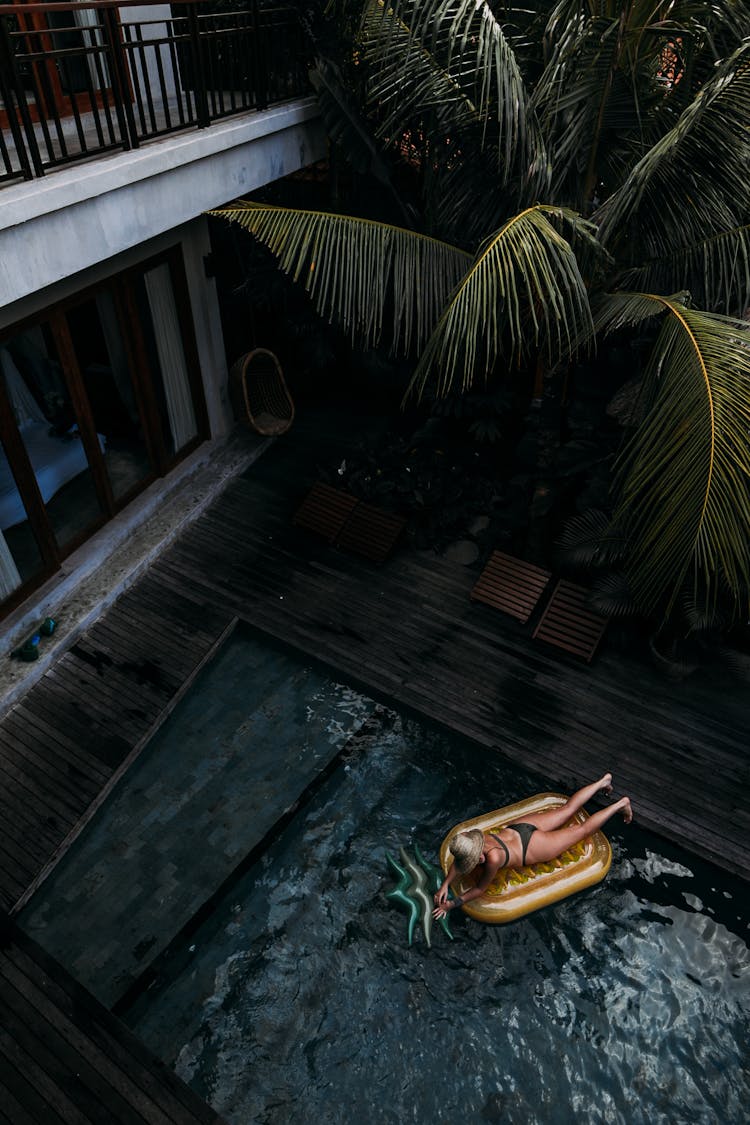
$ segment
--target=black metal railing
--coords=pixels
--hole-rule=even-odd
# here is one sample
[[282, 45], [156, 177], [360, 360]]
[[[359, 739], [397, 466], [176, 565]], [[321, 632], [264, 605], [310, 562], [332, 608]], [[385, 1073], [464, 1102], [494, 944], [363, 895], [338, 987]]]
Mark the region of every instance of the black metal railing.
[[[308, 51], [295, 9], [265, 7], [256, 0], [236, 0], [236, 8], [227, 0], [175, 0], [171, 5], [150, 0], [31, 3], [0, 4], [0, 183], [41, 176], [48, 170], [111, 151], [136, 148], [146, 140], [191, 127], [204, 127], [229, 115], [260, 109], [308, 93]], [[149, 19], [142, 19], [144, 6], [150, 8]]]

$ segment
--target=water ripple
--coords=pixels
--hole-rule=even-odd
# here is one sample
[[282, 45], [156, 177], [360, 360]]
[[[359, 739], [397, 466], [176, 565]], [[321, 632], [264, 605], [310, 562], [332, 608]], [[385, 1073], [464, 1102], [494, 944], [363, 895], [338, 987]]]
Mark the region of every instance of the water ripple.
[[[738, 916], [729, 881], [713, 871], [699, 876], [691, 859], [661, 854], [653, 839], [635, 829], [615, 830], [613, 871], [600, 887], [507, 927], [488, 927], [458, 917], [452, 943], [437, 933], [431, 951], [419, 939], [407, 950], [402, 915], [383, 896], [390, 883], [383, 854], [414, 838], [432, 856], [447, 826], [486, 807], [488, 791], [498, 807], [531, 792], [529, 780], [463, 743], [451, 742], [410, 720], [386, 713], [382, 730], [337, 774], [199, 934], [191, 967], [150, 995], [135, 1023], [137, 1031], [234, 1125], [285, 1125], [289, 1122], [374, 1123], [442, 1121], [457, 1113], [465, 1120], [530, 1125], [688, 1125], [744, 1125], [750, 1094], [745, 1045], [750, 1031], [750, 952], [744, 939], [748, 919], [730, 929], [728, 909]], [[358, 719], [369, 712], [349, 696], [340, 710]]]

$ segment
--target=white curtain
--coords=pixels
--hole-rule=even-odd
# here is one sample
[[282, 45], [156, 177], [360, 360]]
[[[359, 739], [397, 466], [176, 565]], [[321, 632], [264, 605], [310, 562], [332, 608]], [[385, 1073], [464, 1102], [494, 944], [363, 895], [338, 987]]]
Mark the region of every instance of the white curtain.
[[7, 348], [0, 347], [0, 368], [12, 409], [19, 428], [23, 428], [28, 422], [46, 422], [45, 416], [21, 375]]
[[157, 351], [163, 379], [169, 422], [176, 452], [198, 433], [179, 323], [168, 264], [163, 264], [145, 273], [144, 278], [153, 322]]
[[21, 577], [8, 547], [2, 531], [0, 531], [0, 602], [5, 600], [21, 583]]
[[138, 424], [138, 412], [134, 396], [128, 361], [111, 292], [106, 291], [96, 295], [95, 301], [105, 341], [112, 374], [116, 387], [133, 423]]

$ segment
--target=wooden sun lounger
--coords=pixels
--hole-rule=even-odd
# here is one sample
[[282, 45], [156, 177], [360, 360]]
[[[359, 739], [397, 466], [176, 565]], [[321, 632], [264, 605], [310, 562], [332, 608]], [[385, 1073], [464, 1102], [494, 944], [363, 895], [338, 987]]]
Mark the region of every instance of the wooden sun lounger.
[[318, 481], [312, 488], [293, 518], [294, 524], [320, 535], [330, 543], [335, 541], [353, 510], [359, 503], [358, 499], [350, 494]]
[[513, 557], [499, 551], [494, 551], [470, 594], [472, 600], [483, 602], [508, 614], [525, 624], [532, 613], [551, 577], [551, 572], [535, 565]]
[[406, 519], [361, 501], [352, 511], [345, 523], [336, 541], [337, 546], [351, 550], [375, 562], [382, 563], [392, 550], [406, 523]]
[[590, 610], [586, 603], [588, 592], [586, 588], [564, 580], [559, 580], [533, 634], [534, 638], [552, 644], [586, 660], [591, 661], [607, 628], [608, 620]]
[[293, 518], [294, 524], [320, 535], [335, 546], [352, 551], [378, 563], [383, 562], [393, 548], [406, 523], [404, 518], [361, 501], [349, 493], [318, 481], [308, 494]]

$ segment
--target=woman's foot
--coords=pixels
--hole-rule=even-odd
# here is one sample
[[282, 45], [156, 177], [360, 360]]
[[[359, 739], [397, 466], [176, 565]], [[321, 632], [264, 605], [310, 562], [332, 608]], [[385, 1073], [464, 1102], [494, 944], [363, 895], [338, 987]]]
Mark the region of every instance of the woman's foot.
[[612, 774], [608, 772], [600, 779], [599, 786], [604, 796], [610, 796], [613, 790], [612, 783]]
[[630, 798], [628, 797], [621, 798], [621, 807], [624, 823], [630, 823], [633, 819], [633, 815]]

